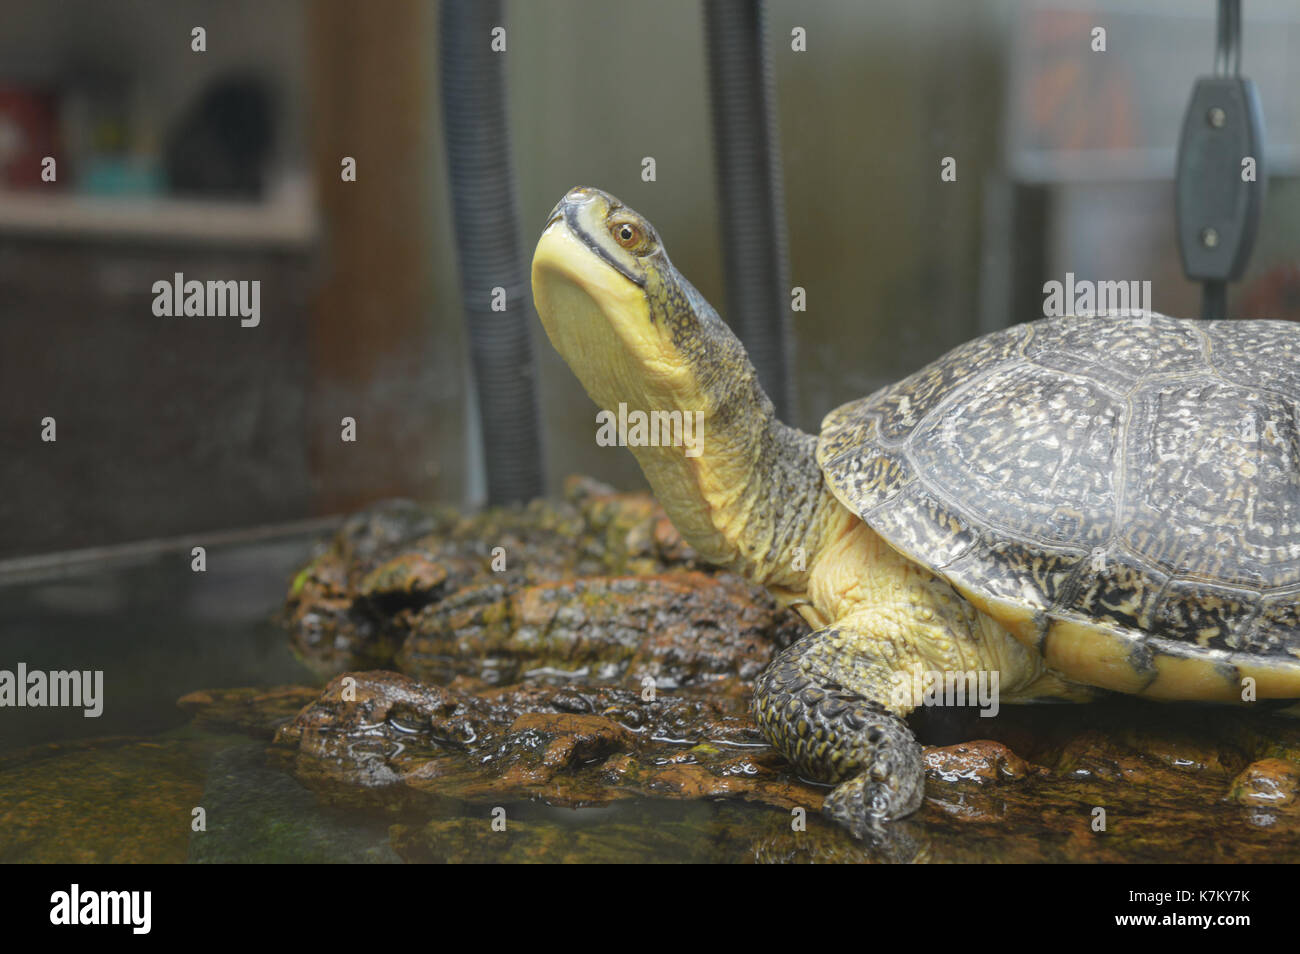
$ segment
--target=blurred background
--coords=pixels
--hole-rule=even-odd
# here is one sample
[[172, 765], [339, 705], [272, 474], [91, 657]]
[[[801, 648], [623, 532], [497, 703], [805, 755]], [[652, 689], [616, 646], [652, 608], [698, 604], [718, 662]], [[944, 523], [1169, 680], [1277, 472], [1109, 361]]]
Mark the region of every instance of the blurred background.
[[[398, 495], [475, 505], [485, 494], [461, 296], [439, 88], [437, 4], [410, 0], [220, 0], [6, 0], [0, 29], [0, 559], [299, 520]], [[1151, 281], [1156, 310], [1196, 318], [1201, 290], [1183, 277], [1175, 237], [1173, 176], [1179, 131], [1194, 77], [1212, 72], [1215, 5], [1209, 0], [1099, 2], [768, 0], [766, 25], [782, 161], [790, 283], [806, 289], [807, 311], [792, 314], [794, 422], [811, 431], [832, 408], [896, 379], [976, 334], [1042, 316], [1042, 283], [1066, 277]], [[523, 251], [528, 255], [550, 208], [573, 184], [609, 190], [654, 221], [675, 264], [727, 317], [702, 12], [697, 0], [508, 2], [506, 71]], [[1300, 3], [1245, 0], [1243, 70], [1261, 89], [1269, 189], [1252, 265], [1228, 298], [1235, 317], [1300, 317]], [[548, 490], [576, 471], [631, 489], [644, 483], [628, 451], [594, 445], [594, 408], [533, 321]], [[261, 281], [261, 323], [155, 317], [152, 284], [181, 272], [188, 278]], [[940, 161], [957, 159], [957, 181], [940, 182]], [[57, 180], [41, 181], [42, 157], [57, 158]], [[356, 158], [356, 182], [341, 181], [342, 157]], [[356, 442], [340, 440], [342, 418], [356, 419]], [[57, 421], [57, 442], [40, 440], [45, 417]], [[1106, 28], [1106, 52], [1090, 49], [1095, 26]], [[806, 29], [806, 52], [790, 49], [794, 28]], [[645, 156], [656, 158], [656, 181], [642, 181]], [[192, 50], [193, 28], [204, 27], [206, 50]]]

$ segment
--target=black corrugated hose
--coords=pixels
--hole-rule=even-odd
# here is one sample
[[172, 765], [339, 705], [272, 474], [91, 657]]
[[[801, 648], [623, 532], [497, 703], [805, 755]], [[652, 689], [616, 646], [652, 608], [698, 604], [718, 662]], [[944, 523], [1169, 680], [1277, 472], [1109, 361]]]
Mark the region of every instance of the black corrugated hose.
[[[529, 280], [519, 239], [519, 219], [506, 114], [505, 55], [491, 50], [492, 29], [504, 25], [501, 0], [442, 0], [440, 11], [440, 51], [443, 116], [463, 298], [480, 418], [489, 504], [501, 504], [538, 497], [544, 486], [536, 365], [531, 338], [532, 314]], [[492, 290], [499, 285], [505, 289], [507, 310], [492, 311]]]
[[774, 113], [772, 75], [764, 44], [764, 15], [761, 0], [707, 0], [705, 12], [717, 184], [721, 210], [721, 225], [728, 320], [746, 348], [779, 417], [792, 422], [795, 411], [792, 374], [793, 344], [790, 327], [786, 229], [779, 149]]

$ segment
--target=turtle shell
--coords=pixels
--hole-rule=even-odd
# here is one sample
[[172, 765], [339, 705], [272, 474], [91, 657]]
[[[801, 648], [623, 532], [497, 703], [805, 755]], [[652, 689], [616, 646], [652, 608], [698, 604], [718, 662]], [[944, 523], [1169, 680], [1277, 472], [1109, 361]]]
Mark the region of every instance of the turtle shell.
[[960, 346], [911, 376], [826, 416], [817, 449], [819, 465], [836, 496], [902, 554], [946, 579], [970, 601], [1041, 653], [1050, 667], [1072, 679], [1100, 687], [1167, 698], [1242, 699], [1243, 677], [1254, 677], [1257, 697], [1300, 697], [1300, 325], [1277, 321], [1192, 321], [1144, 313], [1133, 317], [1071, 316], [1011, 327]]

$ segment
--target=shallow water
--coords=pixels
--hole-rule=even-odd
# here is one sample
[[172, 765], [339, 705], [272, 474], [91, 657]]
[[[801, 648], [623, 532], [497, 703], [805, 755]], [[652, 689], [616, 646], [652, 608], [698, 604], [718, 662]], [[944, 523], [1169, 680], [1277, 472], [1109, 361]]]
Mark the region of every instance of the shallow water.
[[15, 581], [0, 579], [0, 668], [12, 670], [20, 660], [31, 670], [103, 670], [106, 702], [99, 718], [85, 718], [80, 710], [12, 708], [0, 711], [0, 755], [37, 743], [117, 735], [148, 736], [190, 721], [174, 704], [186, 692], [213, 686], [312, 682], [314, 676], [295, 659], [273, 617], [283, 598], [285, 581], [310, 552], [318, 534], [302, 533], [263, 542], [208, 548], [206, 572], [192, 572], [188, 550], [81, 563]]
[[[1243, 802], [1229, 797], [1234, 775], [1273, 746], [1287, 759], [1300, 752], [1300, 731], [1274, 716], [1192, 707], [1163, 707], [1123, 700], [1087, 708], [1058, 706], [1011, 709], [982, 735], [1007, 744], [1028, 765], [977, 779], [987, 752], [967, 763], [955, 749], [933, 750], [926, 806], [877, 845], [858, 844], [808, 810], [805, 830], [797, 830], [790, 808], [733, 799], [629, 798], [594, 807], [555, 807], [538, 800], [451, 797], [445, 792], [367, 804], [305, 789], [269, 745], [269, 736], [311, 693], [303, 691], [253, 712], [244, 726], [194, 718], [175, 703], [194, 690], [222, 687], [320, 686], [320, 679], [295, 659], [276, 617], [288, 581], [311, 553], [317, 534], [298, 534], [271, 540], [209, 549], [207, 573], [192, 573], [187, 552], [63, 570], [58, 576], [0, 583], [0, 618], [6, 655], [0, 667], [103, 669], [106, 700], [101, 718], [85, 719], [79, 710], [5, 709], [0, 717], [0, 861], [321, 862], [384, 863], [404, 861], [1300, 861], [1300, 813], [1294, 803]], [[204, 809], [207, 830], [193, 831], [194, 808]], [[1107, 810], [1107, 831], [1094, 830], [1098, 806]], [[504, 812], [505, 831], [493, 829], [494, 808]]]
[[[209, 548], [206, 573], [191, 572], [188, 551], [69, 567], [31, 579], [0, 581], [0, 631], [5, 652], [0, 668], [104, 670], [105, 702], [99, 718], [85, 718], [80, 709], [5, 708], [0, 719], [0, 862], [401, 862], [390, 843], [390, 825], [411, 847], [412, 857], [458, 860], [527, 860], [541, 858], [655, 860], [708, 860], [724, 858], [711, 839], [665, 837], [672, 825], [706, 831], [735, 807], [708, 802], [610, 806], [577, 811], [530, 803], [505, 804], [511, 823], [504, 838], [479, 847], [470, 834], [485, 825], [483, 808], [451, 804], [410, 815], [331, 809], [266, 756], [266, 740], [196, 728], [176, 702], [195, 689], [229, 686], [317, 685], [322, 681], [294, 657], [275, 615], [283, 604], [286, 583], [309, 556], [320, 534], [306, 533], [254, 544]], [[191, 831], [194, 806], [206, 810], [206, 832]], [[447, 847], [431, 849], [428, 833], [438, 830]], [[557, 855], [552, 846], [557, 839], [567, 844]]]

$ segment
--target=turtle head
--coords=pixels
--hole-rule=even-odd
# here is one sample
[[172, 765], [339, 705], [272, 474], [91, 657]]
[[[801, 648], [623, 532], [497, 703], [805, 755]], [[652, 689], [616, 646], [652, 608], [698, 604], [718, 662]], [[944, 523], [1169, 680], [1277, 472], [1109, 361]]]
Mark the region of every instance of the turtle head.
[[580, 187], [570, 190], [553, 209], [537, 246], [531, 271], [535, 305], [550, 340], [601, 409], [616, 410], [621, 402], [631, 409], [695, 412], [740, 400], [752, 414], [770, 407], [741, 345], [703, 297], [673, 266], [655, 229], [645, 218], [610, 195], [595, 188]]
[[695, 288], [673, 267], [655, 230], [646, 219], [599, 189], [572, 189], [554, 209], [537, 245], [532, 268], [533, 299], [550, 340], [603, 412], [596, 417], [601, 428], [612, 427], [611, 417], [627, 423], [626, 441], [676, 528], [704, 560], [737, 570], [753, 580], [797, 592], [806, 582], [806, 568], [794, 569], [788, 553], [812, 539], [823, 497], [838, 507], [825, 491], [813, 453], [814, 439], [779, 423], [740, 342]]

